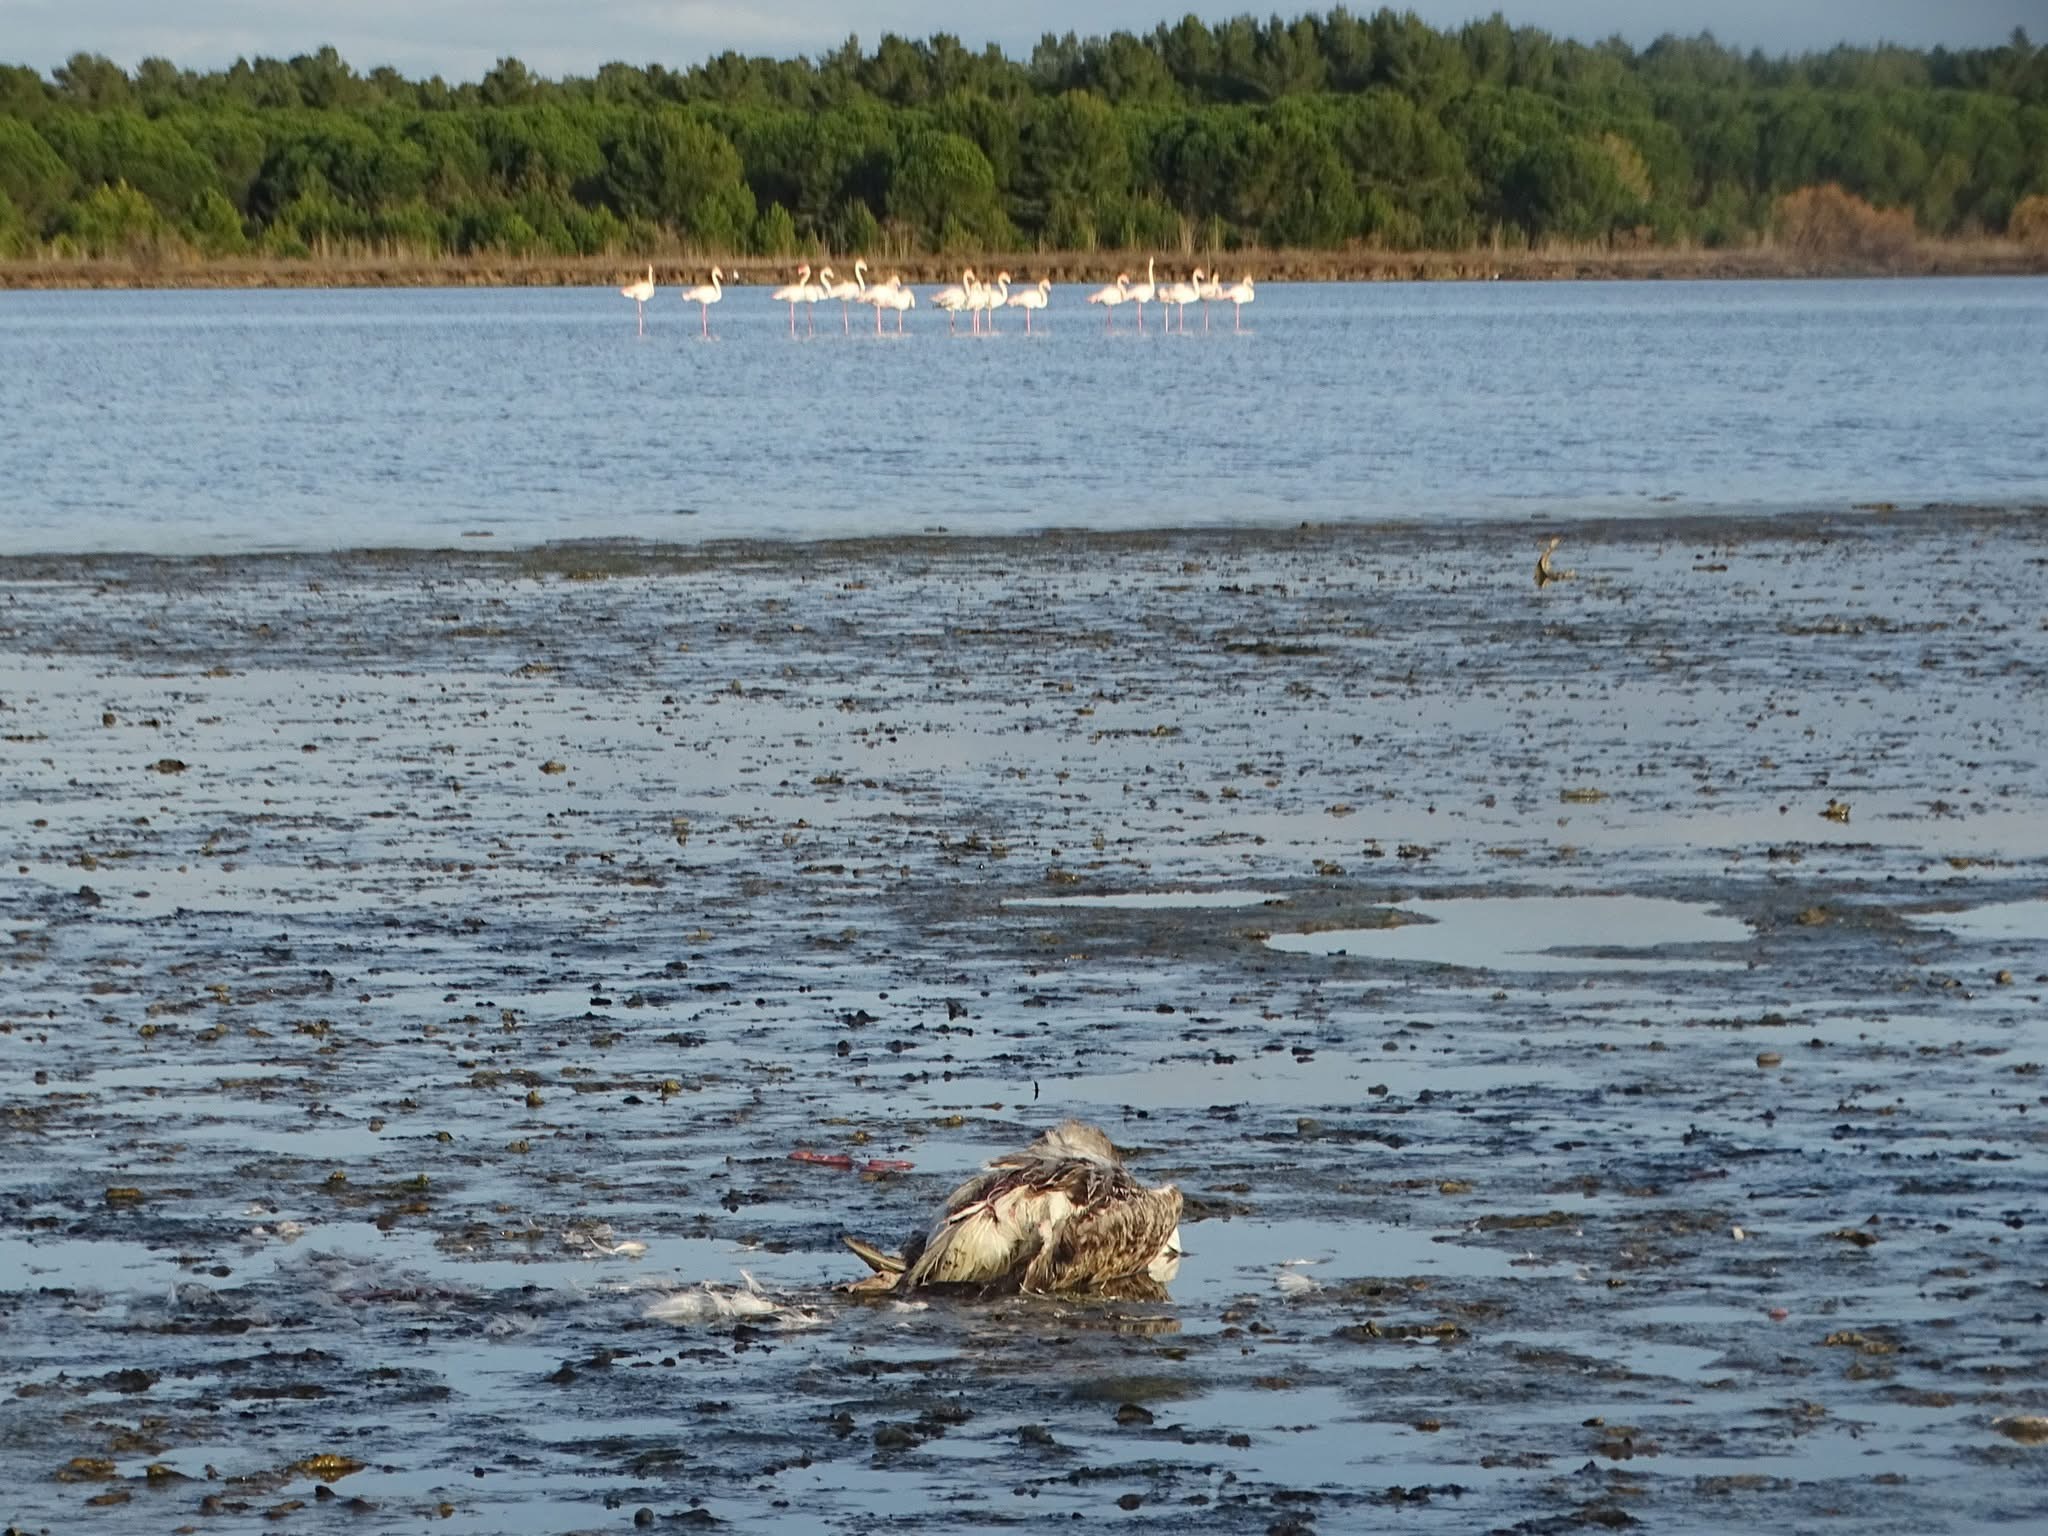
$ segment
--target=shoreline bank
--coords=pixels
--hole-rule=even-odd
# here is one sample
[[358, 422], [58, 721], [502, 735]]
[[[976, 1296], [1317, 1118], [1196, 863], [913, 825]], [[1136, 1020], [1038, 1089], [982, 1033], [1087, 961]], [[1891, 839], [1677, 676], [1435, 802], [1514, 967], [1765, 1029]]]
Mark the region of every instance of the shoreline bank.
[[1713, 545], [1981, 531], [2019, 531], [2048, 519], [2048, 503], [1933, 502], [1914, 505], [1874, 502], [1773, 512], [1646, 511], [1628, 516], [1590, 517], [1578, 510], [1438, 520], [1401, 518], [1264, 523], [1168, 525], [1098, 530], [1066, 526], [1017, 531], [931, 531], [819, 537], [715, 537], [696, 542], [609, 537], [501, 544], [483, 537], [458, 544], [349, 546], [328, 549], [0, 551], [0, 581], [56, 579], [115, 567], [171, 573], [194, 569], [258, 571], [318, 566], [395, 568], [430, 562], [456, 572], [588, 580], [806, 562], [870, 563], [916, 556], [974, 558], [1071, 550], [1120, 557], [1137, 552], [1170, 550], [1203, 555], [1270, 553], [1352, 544], [1414, 549], [1497, 542], [1505, 565], [1533, 564], [1540, 539], [1556, 533], [1570, 546], [1643, 542], [1699, 542]]
[[[1226, 276], [1266, 282], [1600, 281], [1790, 280], [1893, 277], [2048, 276], [2048, 252], [2009, 241], [1923, 241], [1897, 259], [1872, 260], [1780, 249], [1577, 248], [1445, 252], [1329, 251], [1133, 252], [985, 253], [973, 256], [883, 258], [869, 264], [877, 278], [896, 273], [917, 284], [954, 279], [963, 265], [1068, 283], [1109, 281], [1120, 269], [1141, 272], [1148, 255], [1174, 274], [1217, 263]], [[614, 286], [646, 268], [649, 257], [387, 257], [351, 255], [319, 259], [24, 258], [0, 261], [0, 292], [29, 290]], [[715, 262], [733, 287], [784, 281], [800, 261], [833, 262], [824, 255], [737, 259], [669, 253], [652, 257], [658, 283], [699, 282]]]

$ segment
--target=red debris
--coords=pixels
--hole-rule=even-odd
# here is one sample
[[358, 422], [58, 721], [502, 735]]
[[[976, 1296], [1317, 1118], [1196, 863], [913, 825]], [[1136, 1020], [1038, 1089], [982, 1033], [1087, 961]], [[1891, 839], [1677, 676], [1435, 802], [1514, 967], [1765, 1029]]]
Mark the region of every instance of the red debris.
[[853, 1166], [853, 1159], [845, 1154], [835, 1154], [821, 1153], [807, 1149], [799, 1149], [789, 1154], [789, 1160], [817, 1165], [850, 1170]]

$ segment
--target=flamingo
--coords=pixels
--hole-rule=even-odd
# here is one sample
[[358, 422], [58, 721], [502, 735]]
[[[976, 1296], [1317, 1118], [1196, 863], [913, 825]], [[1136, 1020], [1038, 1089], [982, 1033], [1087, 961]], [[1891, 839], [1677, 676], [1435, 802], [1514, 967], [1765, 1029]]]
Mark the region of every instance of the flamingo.
[[[812, 268], [806, 263], [800, 266], [798, 282], [774, 289], [770, 296], [773, 301], [789, 303], [791, 337], [796, 335], [795, 322], [795, 308], [798, 303], [814, 306], [822, 295], [822, 290], [810, 282]], [[814, 318], [810, 323], [811, 329], [814, 334]]]
[[1222, 292], [1220, 297], [1233, 303], [1236, 308], [1236, 330], [1242, 331], [1241, 313], [1244, 306], [1255, 301], [1255, 295], [1253, 279], [1248, 273], [1239, 283]]
[[964, 269], [962, 283], [948, 286], [937, 291], [932, 298], [933, 304], [948, 314], [949, 334], [955, 334], [955, 318], [960, 311], [969, 307], [969, 301], [972, 295], [979, 287], [972, 269]]
[[645, 277], [621, 288], [621, 295], [635, 300], [638, 318], [638, 334], [644, 335], [644, 305], [655, 296], [653, 269], [650, 263]]
[[1203, 270], [1198, 268], [1193, 272], [1191, 281], [1178, 281], [1170, 284], [1161, 292], [1161, 303], [1174, 305], [1179, 311], [1181, 332], [1185, 334], [1185, 308], [1188, 303], [1199, 301], [1201, 294], [1201, 280], [1204, 275]]
[[990, 334], [996, 334], [995, 311], [1006, 304], [1011, 277], [1007, 270], [998, 274], [994, 284], [981, 286], [971, 298], [969, 307], [973, 312], [978, 333], [980, 315], [985, 312], [988, 316]]
[[897, 334], [903, 334], [903, 315], [906, 310], [916, 305], [914, 292], [903, 286], [899, 276], [892, 275], [889, 283], [872, 290], [875, 294], [877, 333], [881, 330], [880, 309], [887, 307], [895, 311], [898, 317]]
[[1105, 308], [1105, 331], [1112, 329], [1114, 308], [1128, 301], [1130, 284], [1128, 273], [1120, 273], [1114, 284], [1104, 286], [1088, 296], [1086, 302], [1093, 304], [1102, 304]]
[[[1198, 281], [1199, 295], [1204, 307], [1204, 331], [1208, 333], [1210, 326], [1210, 306], [1212, 302], [1221, 299], [1223, 292], [1220, 273], [1210, 273], [1206, 281]], [[1198, 280], [1203, 276], [1199, 268], [1196, 274]]]
[[832, 283], [832, 268], [826, 267], [819, 273], [824, 297], [842, 302], [843, 333], [850, 332], [848, 303], [862, 300], [866, 290], [865, 276], [866, 264], [863, 258], [855, 263], [855, 281]]
[[708, 307], [722, 299], [722, 270], [715, 266], [709, 284], [683, 290], [682, 297], [684, 302], [699, 302], [703, 336], [708, 339]]
[[1032, 334], [1032, 319], [1034, 312], [1044, 309], [1048, 305], [1051, 285], [1050, 278], [1042, 278], [1036, 285], [1022, 290], [1008, 298], [1008, 305], [1025, 309], [1027, 324], [1027, 334]]
[[891, 278], [866, 287], [856, 301], [868, 305], [875, 310], [877, 336], [882, 333], [881, 311], [884, 306], [884, 296], [896, 280], [893, 274]]
[[1157, 293], [1157, 287], [1154, 277], [1154, 258], [1148, 258], [1147, 279], [1143, 284], [1132, 284], [1127, 297], [1138, 305], [1138, 315], [1139, 329], [1142, 335], [1144, 328], [1144, 305], [1153, 301]]

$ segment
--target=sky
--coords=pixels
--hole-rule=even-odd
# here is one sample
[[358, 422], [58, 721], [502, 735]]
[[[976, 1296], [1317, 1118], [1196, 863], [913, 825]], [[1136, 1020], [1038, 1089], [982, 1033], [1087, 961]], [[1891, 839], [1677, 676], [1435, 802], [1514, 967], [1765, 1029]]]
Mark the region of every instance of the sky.
[[[886, 31], [917, 38], [949, 30], [973, 47], [993, 40], [1020, 57], [1046, 32], [1146, 31], [1191, 9], [1206, 19], [1326, 9], [1333, 0], [1210, 4], [1178, 0], [1022, 0], [999, 6], [962, 5], [959, 0], [875, 0], [859, 7], [829, 0], [14, 0], [0, 0], [0, 60], [47, 70], [78, 51], [103, 53], [127, 67], [155, 54], [189, 68], [217, 68], [242, 55], [288, 57], [331, 42], [359, 71], [389, 63], [407, 74], [471, 80], [508, 53], [542, 74], [589, 73], [608, 60], [687, 66], [726, 49], [783, 56], [822, 53], [856, 34], [869, 47]], [[1725, 43], [1776, 53], [1888, 41], [1914, 46], [1980, 46], [2003, 42], [2015, 26], [2025, 26], [2037, 43], [2048, 42], [2048, 0], [1496, 0], [1412, 0], [1405, 6], [1436, 26], [1452, 26], [1499, 9], [1510, 21], [1593, 42], [1618, 33], [1639, 46], [1664, 33], [1711, 31]], [[1355, 14], [1377, 10], [1376, 0], [1351, 0]]]

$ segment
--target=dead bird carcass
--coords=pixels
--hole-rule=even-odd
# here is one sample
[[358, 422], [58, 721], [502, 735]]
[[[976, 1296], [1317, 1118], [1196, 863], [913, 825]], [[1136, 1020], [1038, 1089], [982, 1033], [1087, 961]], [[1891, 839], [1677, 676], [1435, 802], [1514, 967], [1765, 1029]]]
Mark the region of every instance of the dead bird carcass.
[[848, 1286], [852, 1292], [906, 1295], [934, 1287], [988, 1296], [1013, 1294], [1089, 1296], [1132, 1300], [1163, 1300], [1183, 1258], [1179, 1229], [1183, 1197], [1172, 1184], [1146, 1188], [1126, 1168], [1106, 1134], [1097, 1127], [1069, 1119], [1024, 1149], [989, 1161], [985, 1170], [953, 1191], [931, 1228], [907, 1242], [900, 1257], [850, 1236], [843, 1241], [876, 1272]]

